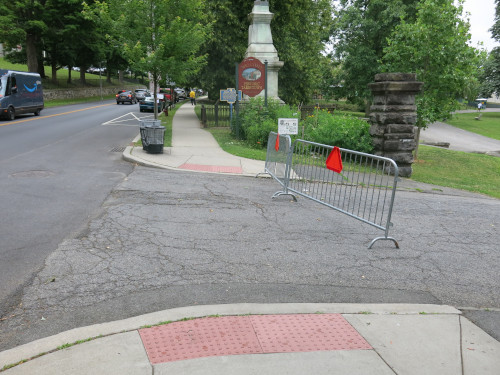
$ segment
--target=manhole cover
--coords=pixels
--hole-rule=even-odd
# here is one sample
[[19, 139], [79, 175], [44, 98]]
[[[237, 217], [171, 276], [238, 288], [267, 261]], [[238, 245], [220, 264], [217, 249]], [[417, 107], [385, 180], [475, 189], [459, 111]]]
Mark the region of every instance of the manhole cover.
[[28, 171], [25, 171], [17, 172], [10, 174], [10, 177], [18, 178], [37, 177], [49, 177], [55, 175], [55, 173], [51, 171], [45, 170], [32, 170]]

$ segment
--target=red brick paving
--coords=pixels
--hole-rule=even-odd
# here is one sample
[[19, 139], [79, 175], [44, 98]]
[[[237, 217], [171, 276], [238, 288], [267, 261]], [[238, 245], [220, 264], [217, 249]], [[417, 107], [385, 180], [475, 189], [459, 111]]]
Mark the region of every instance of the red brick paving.
[[153, 364], [204, 357], [249, 354], [345, 350], [367, 350], [372, 348], [346, 320], [339, 314], [295, 314], [291, 315], [268, 315], [212, 317], [181, 321], [159, 326], [138, 330], [151, 363]]

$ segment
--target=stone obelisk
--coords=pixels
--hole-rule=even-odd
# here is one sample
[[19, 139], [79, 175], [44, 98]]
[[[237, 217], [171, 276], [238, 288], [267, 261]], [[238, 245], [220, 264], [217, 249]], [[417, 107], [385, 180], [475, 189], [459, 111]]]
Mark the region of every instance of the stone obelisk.
[[[248, 38], [248, 47], [245, 54], [245, 58], [252, 57], [259, 59], [264, 64], [267, 59], [268, 65], [268, 75], [267, 79], [268, 91], [268, 97], [280, 100], [278, 96], [278, 72], [285, 62], [279, 61], [278, 53], [275, 47], [274, 47], [270, 25], [274, 14], [269, 11], [269, 1], [255, 1], [252, 11], [249, 15], [250, 24]], [[264, 89], [258, 96], [265, 96]]]

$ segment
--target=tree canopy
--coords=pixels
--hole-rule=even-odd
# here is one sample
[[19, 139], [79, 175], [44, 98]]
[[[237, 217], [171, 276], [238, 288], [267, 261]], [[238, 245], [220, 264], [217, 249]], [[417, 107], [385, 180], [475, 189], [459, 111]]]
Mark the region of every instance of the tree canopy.
[[403, 17], [408, 23], [415, 19], [417, 0], [338, 0], [335, 12], [335, 21], [333, 33], [333, 41], [334, 55], [341, 67], [337, 81], [342, 87], [338, 92], [340, 96], [356, 101], [363, 101], [368, 99], [371, 95], [367, 85], [373, 81], [375, 74], [382, 72], [380, 61], [384, 54], [384, 49], [387, 45], [387, 39]]
[[477, 68], [479, 64], [479, 55], [476, 49], [468, 45], [470, 38], [468, 21], [464, 20], [462, 16], [462, 1], [456, 7], [453, 0], [422, 0], [417, 7], [417, 14], [415, 22], [409, 22], [404, 19], [395, 28], [388, 40], [388, 46], [384, 49], [383, 64], [382, 69], [386, 72], [411, 72], [417, 74], [417, 79], [424, 82], [423, 91], [417, 98], [417, 126], [424, 127], [430, 123], [448, 118], [451, 112], [457, 109], [457, 99], [463, 97], [467, 87], [477, 82]]
[[[481, 79], [482, 79], [481, 95], [490, 97], [493, 93], [500, 97], [500, 47], [495, 47], [490, 53], [483, 67], [482, 75]], [[500, 0], [496, 0], [495, 21], [491, 29], [492, 37], [495, 40], [500, 43]]]

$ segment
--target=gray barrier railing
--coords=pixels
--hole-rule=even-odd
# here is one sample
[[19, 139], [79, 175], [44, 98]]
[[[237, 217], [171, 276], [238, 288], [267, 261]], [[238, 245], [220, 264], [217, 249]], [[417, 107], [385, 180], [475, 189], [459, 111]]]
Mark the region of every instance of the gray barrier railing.
[[384, 236], [373, 239], [369, 245], [370, 249], [377, 240], [392, 240], [398, 249], [400, 245], [393, 237], [389, 237], [389, 230], [392, 225], [391, 218], [398, 178], [398, 165], [391, 159], [360, 152], [339, 148], [342, 165], [342, 170], [338, 173], [327, 168], [326, 164], [327, 158], [335, 147], [302, 140], [295, 140], [292, 145], [290, 137], [286, 135], [279, 135], [279, 144], [277, 144], [277, 133], [271, 132], [268, 141], [265, 171], [282, 185], [283, 190], [275, 193], [272, 198], [285, 194], [290, 195], [296, 200], [296, 195], [302, 196], [334, 209], [384, 231]]

